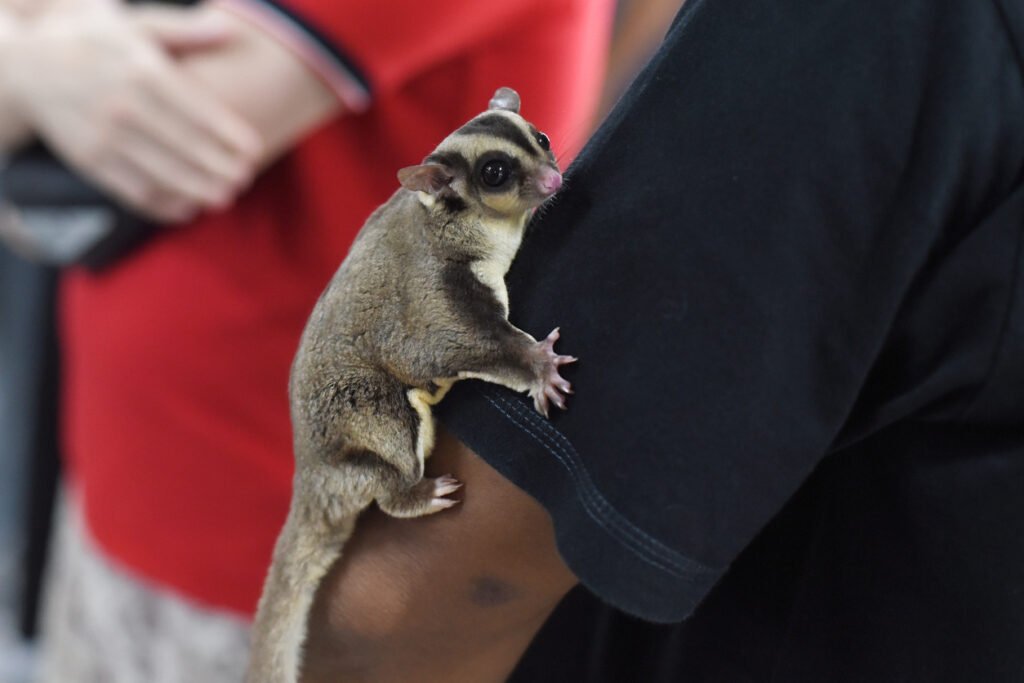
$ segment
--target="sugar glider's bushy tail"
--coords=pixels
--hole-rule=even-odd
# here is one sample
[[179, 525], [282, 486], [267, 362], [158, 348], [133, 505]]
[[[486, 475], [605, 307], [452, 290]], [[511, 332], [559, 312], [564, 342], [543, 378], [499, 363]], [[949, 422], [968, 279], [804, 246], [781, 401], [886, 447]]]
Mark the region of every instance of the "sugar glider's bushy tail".
[[252, 631], [252, 649], [245, 683], [298, 683], [309, 614], [317, 588], [333, 564], [340, 556], [343, 546], [354, 530], [356, 518], [344, 519], [340, 523], [328, 524], [322, 512], [309, 509], [294, 497], [288, 517], [275, 546], [273, 561], [265, 583]]

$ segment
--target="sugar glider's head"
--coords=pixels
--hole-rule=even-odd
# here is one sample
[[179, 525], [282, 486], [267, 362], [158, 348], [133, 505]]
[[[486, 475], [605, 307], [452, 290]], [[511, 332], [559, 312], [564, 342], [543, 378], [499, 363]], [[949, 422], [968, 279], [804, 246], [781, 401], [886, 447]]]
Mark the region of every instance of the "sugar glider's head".
[[497, 90], [490, 102], [488, 110], [477, 116], [450, 135], [419, 165], [401, 169], [397, 176], [404, 187], [417, 193], [422, 203], [433, 210], [461, 213], [469, 211], [491, 218], [518, 220], [552, 196], [562, 186], [562, 178], [547, 137], [519, 115], [520, 98], [514, 90], [504, 87]]

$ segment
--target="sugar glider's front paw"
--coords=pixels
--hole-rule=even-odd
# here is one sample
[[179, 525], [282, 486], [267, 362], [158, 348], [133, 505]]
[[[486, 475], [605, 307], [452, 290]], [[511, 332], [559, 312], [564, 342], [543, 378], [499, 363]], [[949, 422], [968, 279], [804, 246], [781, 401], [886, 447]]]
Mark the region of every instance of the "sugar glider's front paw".
[[533, 398], [535, 409], [547, 418], [549, 411], [549, 401], [562, 409], [566, 409], [566, 396], [573, 393], [570, 383], [560, 375], [559, 370], [560, 366], [576, 362], [577, 358], [570, 356], [557, 354], [554, 350], [554, 344], [560, 338], [559, 329], [555, 328], [543, 341], [538, 342], [534, 348], [540, 369], [540, 375], [529, 395]]

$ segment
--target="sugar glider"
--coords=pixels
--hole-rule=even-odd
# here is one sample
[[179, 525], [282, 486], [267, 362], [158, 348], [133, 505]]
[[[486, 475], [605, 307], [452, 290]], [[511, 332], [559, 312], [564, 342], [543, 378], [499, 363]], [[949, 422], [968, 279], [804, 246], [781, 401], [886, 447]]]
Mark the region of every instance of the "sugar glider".
[[504, 278], [519, 247], [530, 215], [559, 189], [563, 180], [546, 136], [519, 115], [520, 100], [515, 90], [500, 88], [485, 111], [452, 133], [419, 165], [399, 170], [400, 189], [370, 216], [312, 312], [292, 367], [289, 387], [296, 467], [290, 512], [277, 542], [255, 622], [247, 683], [294, 683], [299, 677], [307, 620], [315, 591], [353, 531], [358, 515], [373, 502], [394, 517], [414, 517], [438, 512], [458, 502], [448, 496], [462, 485], [452, 477], [424, 478], [424, 461], [435, 443], [431, 409], [458, 379], [477, 378], [530, 394], [538, 411], [547, 415], [550, 402], [563, 409], [571, 385], [559, 374], [559, 367], [576, 359], [554, 352], [557, 329], [540, 342], [508, 322], [508, 298]]

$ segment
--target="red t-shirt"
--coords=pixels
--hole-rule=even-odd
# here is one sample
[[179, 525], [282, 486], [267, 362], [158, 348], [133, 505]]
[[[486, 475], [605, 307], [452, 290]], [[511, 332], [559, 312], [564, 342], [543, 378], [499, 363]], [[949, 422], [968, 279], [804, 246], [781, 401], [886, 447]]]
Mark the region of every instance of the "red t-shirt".
[[229, 212], [206, 215], [187, 227], [170, 228], [126, 259], [100, 274], [70, 272], [63, 281], [61, 307], [65, 383], [63, 433], [70, 469], [90, 531], [108, 554], [140, 574], [208, 604], [252, 614], [277, 533], [289, 502], [292, 465], [287, 396], [287, 373], [305, 318], [367, 215], [397, 188], [396, 169], [419, 162], [446, 134], [483, 109], [496, 88], [507, 84], [521, 93], [524, 115], [548, 133], [563, 161], [575, 152], [587, 130], [602, 75], [612, 2], [608, 0], [455, 0], [423, 2], [392, 0], [295, 0], [274, 5], [256, 0], [234, 0], [231, 4], [296, 50], [338, 93], [349, 112], [313, 134], [265, 173]]

